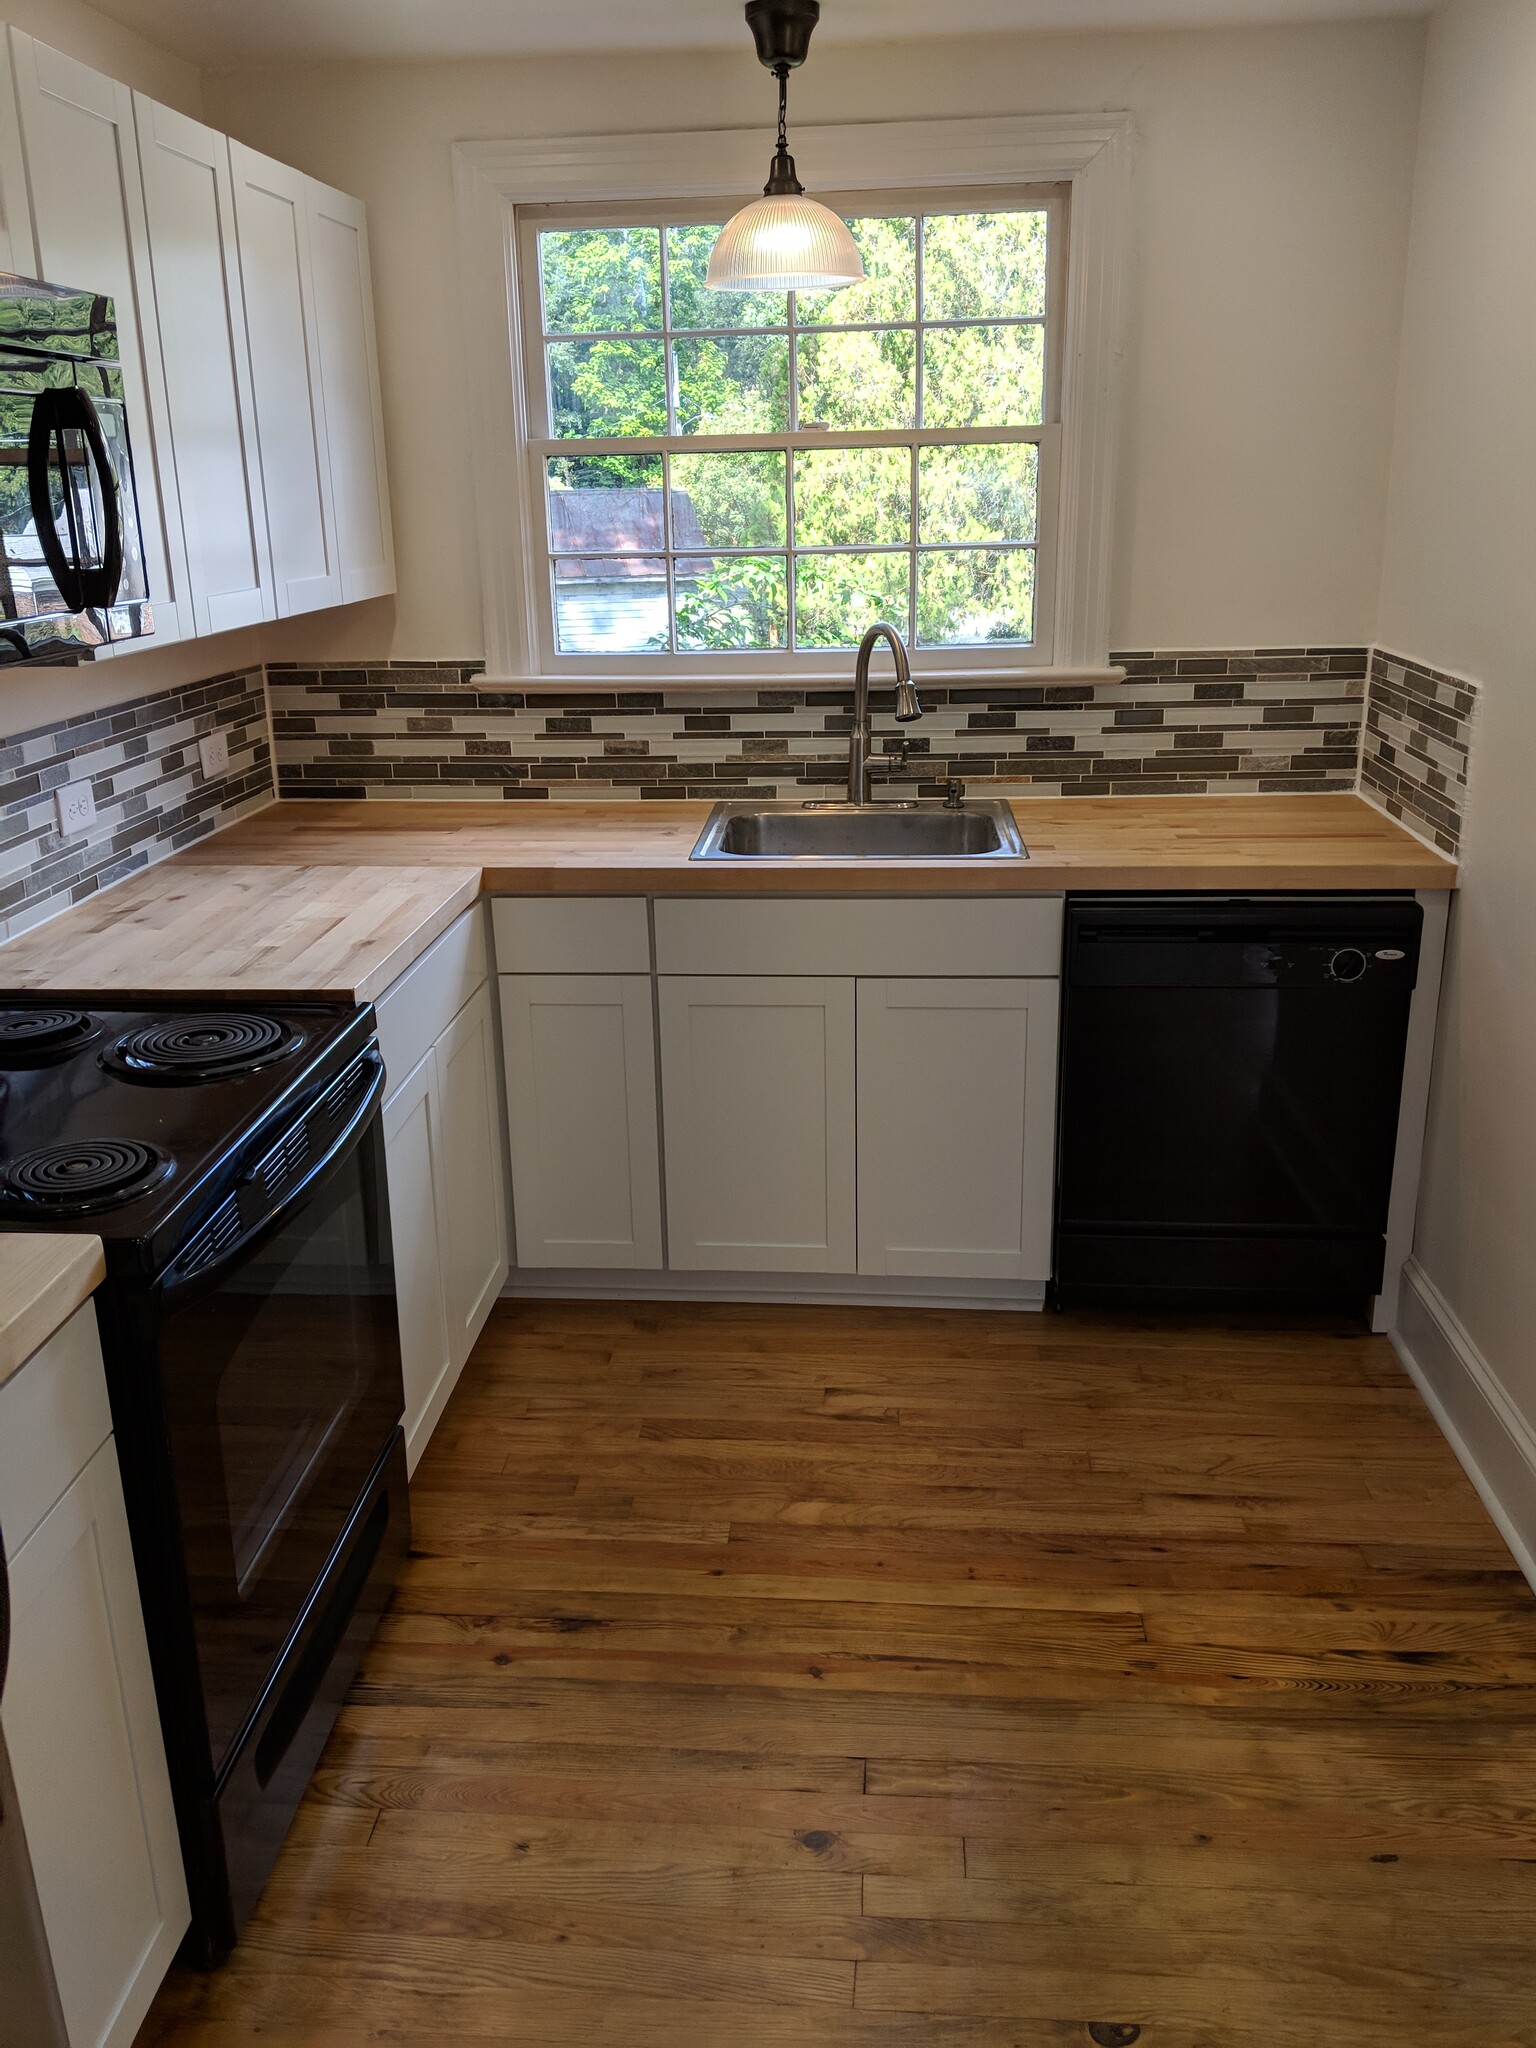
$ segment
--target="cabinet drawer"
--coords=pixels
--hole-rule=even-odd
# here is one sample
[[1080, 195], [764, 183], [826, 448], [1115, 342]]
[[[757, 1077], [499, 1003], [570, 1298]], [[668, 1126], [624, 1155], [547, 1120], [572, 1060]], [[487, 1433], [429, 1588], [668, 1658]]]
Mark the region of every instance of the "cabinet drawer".
[[497, 969], [501, 974], [648, 974], [651, 970], [651, 950], [646, 899], [639, 897], [581, 898], [544, 898], [499, 897], [492, 900], [492, 909]]
[[406, 1078], [488, 977], [488, 952], [483, 912], [478, 904], [455, 921], [377, 1001], [378, 1034], [390, 1090]]
[[94, 1307], [87, 1301], [0, 1390], [0, 1521], [7, 1559], [13, 1557], [109, 1436], [112, 1424]]
[[663, 899], [655, 903], [657, 969], [664, 974], [903, 976], [1059, 976], [1064, 898], [1060, 895], [996, 900], [972, 898], [779, 900]]

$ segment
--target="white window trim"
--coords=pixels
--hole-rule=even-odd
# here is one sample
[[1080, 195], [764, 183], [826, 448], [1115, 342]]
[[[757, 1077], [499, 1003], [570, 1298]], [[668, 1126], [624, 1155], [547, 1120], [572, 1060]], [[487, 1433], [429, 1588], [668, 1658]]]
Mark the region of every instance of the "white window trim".
[[[809, 189], [827, 191], [932, 190], [1068, 182], [1071, 190], [1064, 352], [1061, 370], [1061, 459], [1051, 667], [1030, 667], [1031, 678], [1106, 676], [1107, 666], [1123, 269], [1127, 222], [1132, 117], [1113, 113], [841, 125], [796, 130], [796, 153]], [[513, 212], [517, 206], [682, 200], [757, 190], [764, 146], [761, 128], [668, 134], [459, 143], [453, 149], [469, 391], [476, 394], [471, 436], [489, 678], [564, 689], [607, 680], [601, 672], [539, 676], [536, 600], [533, 590], [535, 520], [528, 498], [526, 399], [520, 371], [522, 329]], [[762, 687], [762, 676], [677, 674], [659, 657], [654, 687]], [[938, 680], [946, 671], [925, 661], [924, 672]], [[628, 673], [620, 687], [646, 687]]]

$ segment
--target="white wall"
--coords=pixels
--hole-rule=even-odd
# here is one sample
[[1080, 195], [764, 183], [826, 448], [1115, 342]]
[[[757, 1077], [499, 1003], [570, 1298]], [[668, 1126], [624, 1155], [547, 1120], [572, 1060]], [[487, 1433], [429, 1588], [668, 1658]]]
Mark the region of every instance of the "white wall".
[[[1113, 627], [1117, 646], [1361, 643], [1374, 623], [1423, 35], [1421, 24], [1380, 22], [1265, 30], [1012, 37], [820, 49], [794, 86], [792, 115], [805, 122], [1129, 107], [1140, 134]], [[744, 40], [736, 54], [389, 66], [311, 66], [211, 74], [203, 80], [207, 119], [365, 199], [369, 206], [400, 581], [399, 598], [273, 630], [279, 657], [387, 654], [449, 658], [483, 651], [468, 454], [472, 425], [460, 367], [449, 145], [457, 139], [761, 124], [767, 155], [771, 89]]]
[[0, 18], [84, 63], [199, 119], [202, 114], [202, 78], [197, 66], [94, 9], [82, 0], [2, 0]]
[[1479, 681], [1484, 691], [1472, 743], [1468, 814], [1416, 1254], [1531, 1425], [1536, 1426], [1536, 791], [1536, 92], [1536, 7], [1528, 0], [1451, 0], [1430, 26], [1379, 624], [1382, 645]]

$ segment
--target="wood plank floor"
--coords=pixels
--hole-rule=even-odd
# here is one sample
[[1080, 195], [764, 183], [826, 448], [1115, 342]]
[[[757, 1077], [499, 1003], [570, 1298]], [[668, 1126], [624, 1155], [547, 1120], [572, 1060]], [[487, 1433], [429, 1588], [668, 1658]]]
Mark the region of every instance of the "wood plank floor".
[[438, 2048], [445, 2043], [627, 2048], [1027, 2048], [1086, 2042], [1177, 2048], [1509, 2048], [1536, 2043], [1536, 1604], [1385, 1341], [1319, 1327], [1288, 1332], [1061, 1317], [774, 1308], [502, 1304], [417, 1475], [414, 1555], [245, 1942], [218, 1975], [174, 1974], [140, 2038], [146, 2048]]

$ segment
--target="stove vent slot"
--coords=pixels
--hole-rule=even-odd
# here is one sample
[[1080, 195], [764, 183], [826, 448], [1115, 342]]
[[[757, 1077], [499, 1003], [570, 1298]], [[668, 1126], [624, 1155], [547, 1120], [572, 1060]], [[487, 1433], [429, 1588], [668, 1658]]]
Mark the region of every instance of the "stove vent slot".
[[302, 1171], [309, 1157], [309, 1136], [307, 1124], [301, 1122], [292, 1128], [257, 1165], [253, 1176], [261, 1184], [269, 1203], [273, 1202], [289, 1182]]
[[366, 1060], [359, 1060], [342, 1075], [321, 1100], [320, 1108], [332, 1124], [339, 1124], [346, 1117], [365, 1091], [370, 1077], [370, 1066]]
[[196, 1235], [179, 1263], [183, 1276], [191, 1276], [216, 1259], [240, 1234], [242, 1228], [237, 1196], [232, 1193], [220, 1206], [208, 1223]]

